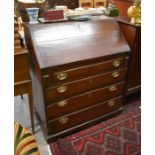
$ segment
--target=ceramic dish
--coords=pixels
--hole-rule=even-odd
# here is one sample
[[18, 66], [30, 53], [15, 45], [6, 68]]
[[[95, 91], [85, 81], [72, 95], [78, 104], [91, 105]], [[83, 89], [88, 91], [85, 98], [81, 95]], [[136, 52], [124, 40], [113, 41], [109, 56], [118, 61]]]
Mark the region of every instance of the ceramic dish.
[[70, 20], [81, 21], [90, 20], [91, 19], [91, 15], [80, 15], [76, 16], [68, 16], [67, 18]]
[[94, 15], [102, 15], [104, 12], [105, 11], [97, 8], [89, 8], [89, 10], [88, 8], [86, 12], [89, 14]]

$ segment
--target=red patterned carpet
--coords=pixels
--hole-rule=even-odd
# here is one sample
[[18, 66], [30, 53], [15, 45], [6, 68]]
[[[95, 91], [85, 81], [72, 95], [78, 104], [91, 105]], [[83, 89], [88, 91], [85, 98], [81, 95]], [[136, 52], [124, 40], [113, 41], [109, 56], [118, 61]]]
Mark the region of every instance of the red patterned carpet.
[[135, 105], [133, 104], [135, 106], [127, 106], [124, 113], [108, 120], [104, 121], [99, 124], [87, 129], [74, 134], [63, 139], [60, 139], [50, 145], [51, 151], [53, 155], [140, 155], [141, 153], [141, 140], [140, 142], [141, 136], [141, 115], [139, 107], [139, 103], [135, 103]]

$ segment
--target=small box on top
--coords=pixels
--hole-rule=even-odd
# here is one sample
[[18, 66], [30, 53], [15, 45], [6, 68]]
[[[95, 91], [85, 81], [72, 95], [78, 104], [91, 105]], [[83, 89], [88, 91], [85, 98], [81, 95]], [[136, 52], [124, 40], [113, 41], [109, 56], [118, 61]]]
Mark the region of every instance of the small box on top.
[[64, 11], [62, 10], [48, 10], [44, 12], [44, 16], [43, 14], [45, 20], [57, 20], [64, 19]]

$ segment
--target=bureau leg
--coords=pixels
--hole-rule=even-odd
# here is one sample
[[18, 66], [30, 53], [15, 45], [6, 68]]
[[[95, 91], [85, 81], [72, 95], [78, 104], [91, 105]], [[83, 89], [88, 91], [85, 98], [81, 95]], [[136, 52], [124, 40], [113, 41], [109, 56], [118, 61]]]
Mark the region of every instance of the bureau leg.
[[22, 101], [24, 98], [22, 93], [21, 97]]
[[29, 103], [29, 107], [31, 122], [32, 129], [33, 135], [35, 133], [34, 124], [34, 117], [33, 104], [32, 91], [32, 86], [30, 82], [28, 85], [28, 95]]

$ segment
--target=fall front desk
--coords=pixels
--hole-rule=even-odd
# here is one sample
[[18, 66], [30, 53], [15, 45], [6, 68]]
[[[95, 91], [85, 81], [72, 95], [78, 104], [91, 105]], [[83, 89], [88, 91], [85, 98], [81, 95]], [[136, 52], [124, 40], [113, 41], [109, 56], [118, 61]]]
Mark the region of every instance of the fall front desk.
[[36, 113], [43, 131], [48, 142], [55, 140], [68, 134], [85, 128], [100, 121], [113, 116], [121, 112], [123, 99], [130, 56], [130, 49], [121, 31], [117, 22], [114, 18], [110, 18], [103, 16], [94, 16], [91, 20], [80, 22], [77, 21], [46, 24], [39, 24], [33, 25], [25, 24], [25, 33], [27, 45], [29, 52], [30, 73], [32, 79], [33, 95]]

